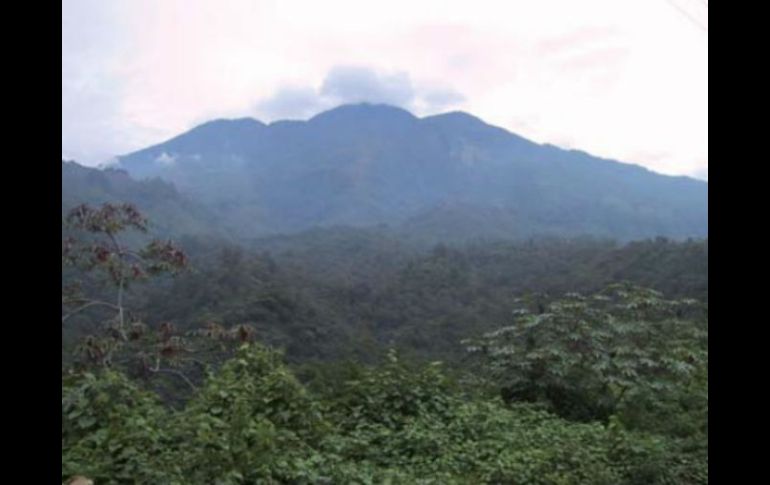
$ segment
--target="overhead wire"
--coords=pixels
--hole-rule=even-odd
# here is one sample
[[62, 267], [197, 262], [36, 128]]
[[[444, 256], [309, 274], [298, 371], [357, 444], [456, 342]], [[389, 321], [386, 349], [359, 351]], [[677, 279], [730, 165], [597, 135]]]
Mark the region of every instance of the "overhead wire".
[[[704, 32], [708, 32], [708, 26], [704, 24], [690, 12], [689, 12], [680, 5], [673, 0], [666, 0], [670, 5], [676, 9], [683, 15], [691, 22]], [[700, 1], [708, 8], [707, 2], [703, 0]]]

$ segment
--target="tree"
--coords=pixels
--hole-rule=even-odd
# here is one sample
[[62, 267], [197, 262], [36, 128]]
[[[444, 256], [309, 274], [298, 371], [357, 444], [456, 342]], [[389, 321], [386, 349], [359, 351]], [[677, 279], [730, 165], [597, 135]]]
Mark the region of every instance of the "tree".
[[128, 338], [124, 300], [124, 296], [131, 283], [145, 279], [150, 275], [155, 275], [166, 272], [176, 272], [187, 266], [187, 258], [184, 252], [171, 241], [152, 240], [139, 250], [133, 250], [120, 243], [119, 236], [125, 231], [131, 229], [146, 233], [148, 228], [148, 221], [132, 204], [117, 205], [106, 203], [99, 208], [93, 208], [85, 203], [71, 210], [65, 219], [68, 228], [87, 233], [90, 237], [86, 240], [79, 240], [71, 236], [64, 239], [62, 247], [63, 263], [77, 266], [88, 271], [96, 270], [104, 273], [116, 288], [116, 294], [114, 302], [86, 297], [71, 285], [63, 287], [62, 304], [67, 310], [62, 317], [62, 323], [82, 311], [94, 306], [100, 306], [113, 309], [116, 313], [113, 327], [124, 341]]
[[470, 345], [469, 350], [482, 357], [482, 361], [501, 386], [504, 397], [509, 401], [543, 401], [564, 417], [580, 420], [606, 419], [643, 395], [659, 395], [675, 392], [707, 372], [708, 356], [708, 336], [707, 307], [693, 300], [664, 300], [659, 292], [620, 283], [588, 297], [573, 293], [561, 300], [550, 303], [542, 313], [533, 313], [524, 309], [516, 311], [516, 319], [512, 325], [487, 334]]
[[[103, 367], [125, 364], [128, 369], [145, 376], [159, 373], [176, 375], [194, 390], [194, 385], [184, 373], [172, 366], [161, 367], [162, 362], [171, 360], [180, 354], [191, 350], [186, 340], [176, 333], [173, 325], [166, 322], [153, 331], [128, 311], [125, 304], [126, 294], [134, 284], [165, 273], [176, 273], [186, 268], [188, 263], [186, 254], [171, 241], [152, 240], [135, 250], [121, 240], [129, 231], [147, 233], [149, 222], [132, 204], [105, 204], [97, 208], [83, 204], [71, 210], [65, 220], [65, 229], [69, 234], [62, 240], [62, 265], [81, 271], [81, 275], [97, 276], [103, 285], [112, 287], [114, 291], [112, 299], [86, 295], [79, 281], [62, 283], [62, 324], [84, 311], [96, 308], [106, 308], [110, 313], [100, 334], [86, 336], [77, 350], [82, 364]], [[119, 350], [123, 358], [116, 362], [115, 356]]]

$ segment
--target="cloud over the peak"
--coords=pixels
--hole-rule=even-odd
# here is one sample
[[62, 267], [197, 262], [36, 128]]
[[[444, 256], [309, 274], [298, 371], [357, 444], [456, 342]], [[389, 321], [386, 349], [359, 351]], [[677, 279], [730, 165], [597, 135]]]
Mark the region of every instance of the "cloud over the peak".
[[323, 82], [319, 92], [321, 96], [330, 98], [341, 104], [346, 103], [369, 102], [389, 104], [406, 108], [410, 106], [415, 97], [415, 90], [408, 74], [404, 72], [387, 73], [379, 72], [365, 66], [336, 66], [331, 68]]
[[337, 65], [330, 68], [318, 87], [306, 86], [282, 86], [271, 95], [258, 101], [255, 106], [256, 115], [270, 120], [283, 119], [304, 119], [324, 110], [343, 104], [366, 102], [394, 105], [421, 114], [432, 114], [439, 110], [455, 106], [465, 101], [466, 97], [448, 86], [431, 86], [414, 83], [408, 72], [379, 70], [372, 67], [361, 65]]

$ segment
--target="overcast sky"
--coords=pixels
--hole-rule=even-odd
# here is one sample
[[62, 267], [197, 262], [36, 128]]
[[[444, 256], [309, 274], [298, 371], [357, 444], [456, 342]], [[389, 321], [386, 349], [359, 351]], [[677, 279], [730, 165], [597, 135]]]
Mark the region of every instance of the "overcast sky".
[[211, 118], [252, 116], [264, 121], [288, 118], [303, 119], [341, 103], [365, 101], [398, 104], [419, 116], [461, 109], [531, 139], [638, 164], [663, 173], [708, 177], [708, 9], [706, 0], [379, 0], [62, 0], [62, 157], [93, 165], [167, 139]]

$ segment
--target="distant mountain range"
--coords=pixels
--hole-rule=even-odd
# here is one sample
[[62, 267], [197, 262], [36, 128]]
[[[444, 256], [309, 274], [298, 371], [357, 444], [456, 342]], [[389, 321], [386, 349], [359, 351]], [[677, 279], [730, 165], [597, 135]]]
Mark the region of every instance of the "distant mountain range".
[[118, 171], [99, 171], [104, 177], [75, 175], [86, 168], [63, 164], [63, 191], [70, 200], [92, 197], [97, 192], [152, 199], [156, 213], [163, 207], [167, 217], [189, 219], [182, 227], [222, 231], [241, 239], [296, 232], [318, 227], [386, 225], [398, 232], [435, 240], [591, 235], [625, 240], [661, 236], [676, 238], [708, 236], [708, 183], [689, 178], [664, 176], [635, 165], [597, 158], [586, 153], [538, 144], [461, 112], [419, 118], [402, 109], [384, 105], [360, 104], [341, 106], [304, 121], [278, 121], [268, 125], [250, 118], [210, 121], [165, 142], [118, 158]]

